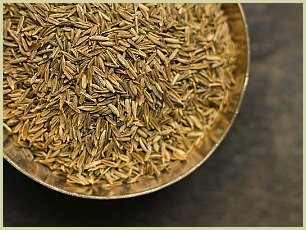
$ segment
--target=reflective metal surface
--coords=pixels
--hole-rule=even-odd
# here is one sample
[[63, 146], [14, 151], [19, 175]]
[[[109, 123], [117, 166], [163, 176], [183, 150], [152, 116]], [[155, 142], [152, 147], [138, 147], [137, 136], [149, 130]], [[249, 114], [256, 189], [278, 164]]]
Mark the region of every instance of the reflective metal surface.
[[237, 114], [245, 91], [248, 79], [250, 53], [249, 44], [249, 40], [245, 18], [241, 5], [232, 3], [234, 4], [224, 4], [223, 6], [225, 13], [228, 17], [233, 39], [236, 44], [238, 49], [237, 60], [237, 68], [235, 73], [236, 83], [229, 97], [227, 109], [215, 119], [215, 121], [200, 141], [199, 140], [190, 153], [186, 162], [179, 168], [168, 173], [163, 173], [159, 178], [150, 180], [143, 181], [132, 184], [126, 184], [106, 190], [97, 185], [93, 186], [85, 186], [73, 185], [65, 182], [65, 178], [52, 174], [50, 170], [44, 166], [34, 162], [24, 155], [23, 151], [17, 148], [12, 144], [11, 139], [4, 133], [4, 158], [16, 168], [20, 171], [34, 180], [54, 190], [75, 196], [94, 199], [114, 199], [131, 197], [145, 194], [156, 191], [172, 184], [178, 181], [192, 172], [202, 164], [214, 151], [227, 133]]

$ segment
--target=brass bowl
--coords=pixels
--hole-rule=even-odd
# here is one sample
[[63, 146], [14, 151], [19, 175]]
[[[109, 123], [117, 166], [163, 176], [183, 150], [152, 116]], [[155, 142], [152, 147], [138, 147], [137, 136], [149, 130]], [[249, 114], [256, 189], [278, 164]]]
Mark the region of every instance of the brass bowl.
[[170, 172], [164, 173], [157, 179], [146, 180], [132, 184], [126, 184], [106, 190], [98, 186], [79, 186], [66, 183], [64, 178], [53, 174], [48, 168], [38, 163], [34, 163], [30, 158], [26, 157], [23, 151], [13, 145], [11, 139], [4, 132], [4, 158], [17, 169], [34, 180], [50, 188], [63, 193], [78, 197], [96, 199], [113, 199], [133, 197], [153, 192], [161, 189], [174, 183], [187, 176], [202, 164], [214, 151], [226, 135], [234, 120], [239, 110], [240, 106], [246, 87], [248, 80], [248, 76], [250, 56], [249, 41], [248, 32], [245, 18], [241, 4], [232, 3], [223, 5], [223, 9], [228, 17], [232, 35], [234, 41], [238, 47], [236, 69], [235, 73], [236, 79], [236, 83], [229, 97], [227, 110], [219, 114], [210, 128], [203, 137], [196, 145], [190, 153], [189, 157], [185, 163], [180, 167]]

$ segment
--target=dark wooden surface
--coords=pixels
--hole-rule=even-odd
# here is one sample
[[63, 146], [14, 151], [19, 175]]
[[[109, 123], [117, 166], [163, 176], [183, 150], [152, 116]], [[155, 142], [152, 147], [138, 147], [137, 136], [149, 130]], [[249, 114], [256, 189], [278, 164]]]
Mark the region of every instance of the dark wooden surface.
[[140, 197], [123, 200], [103, 201], [89, 200], [72, 197], [51, 190], [33, 181], [20, 173], [4, 161], [4, 226], [302, 226], [302, 26], [302, 4], [243, 4], [248, 21], [251, 43], [252, 58], [249, 85], [239, 114], [230, 132], [211, 158], [201, 167], [185, 179], [161, 191]]

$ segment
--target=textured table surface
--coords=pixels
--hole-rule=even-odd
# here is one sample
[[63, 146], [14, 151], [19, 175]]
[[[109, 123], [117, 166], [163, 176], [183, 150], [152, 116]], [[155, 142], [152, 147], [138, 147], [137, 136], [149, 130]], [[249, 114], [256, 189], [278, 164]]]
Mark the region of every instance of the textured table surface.
[[239, 114], [232, 128], [220, 146], [205, 164], [183, 180], [163, 190], [144, 196], [123, 200], [103, 201], [89, 200], [67, 196], [49, 189], [33, 181], [17, 171], [4, 161], [4, 226], [302, 226], [302, 220], [302, 30], [302, 4], [243, 4], [249, 26], [252, 56], [249, 85]]

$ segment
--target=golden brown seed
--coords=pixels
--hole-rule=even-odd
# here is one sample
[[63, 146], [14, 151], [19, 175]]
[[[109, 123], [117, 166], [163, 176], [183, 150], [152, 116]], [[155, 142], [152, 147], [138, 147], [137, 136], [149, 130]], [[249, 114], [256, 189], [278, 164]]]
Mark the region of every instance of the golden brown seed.
[[[68, 183], [87, 185], [100, 183], [103, 188], [110, 188], [159, 176], [162, 171], [181, 166], [180, 162], [188, 159], [188, 151], [214, 122], [218, 121], [219, 114], [229, 109], [228, 102], [231, 97], [231, 88], [235, 82], [234, 67], [236, 50], [227, 23], [227, 16], [220, 4], [173, 4], [91, 3], [69, 4], [27, 4], [4, 4], [3, 59], [3, 82], [4, 128], [18, 146], [30, 151], [34, 160], [49, 167], [54, 173], [66, 175]], [[217, 135], [211, 135], [210, 139], [215, 139]]]

